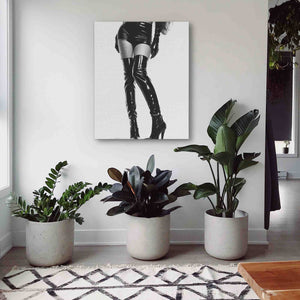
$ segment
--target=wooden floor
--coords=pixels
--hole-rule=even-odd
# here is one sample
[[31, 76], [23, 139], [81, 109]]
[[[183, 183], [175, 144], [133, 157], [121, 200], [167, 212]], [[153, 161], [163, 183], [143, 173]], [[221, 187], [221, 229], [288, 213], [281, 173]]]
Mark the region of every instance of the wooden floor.
[[[271, 225], [268, 234], [268, 238], [270, 242], [269, 246], [250, 245], [246, 257], [233, 263], [252, 261], [269, 261], [292, 260], [300, 260], [300, 180], [291, 180], [289, 181], [280, 181], [280, 189], [282, 209], [271, 214]], [[124, 246], [104, 246], [82, 247], [74, 247], [73, 265], [86, 265], [90, 266], [108, 264], [193, 264], [197, 263], [206, 264], [231, 264], [233, 261], [226, 261], [215, 259], [207, 255], [202, 245], [172, 245], [169, 254], [164, 258], [155, 262], [149, 262], [139, 261], [129, 257]], [[25, 256], [25, 248], [12, 248], [0, 261], [0, 277], [2, 277], [14, 266], [28, 266]]]

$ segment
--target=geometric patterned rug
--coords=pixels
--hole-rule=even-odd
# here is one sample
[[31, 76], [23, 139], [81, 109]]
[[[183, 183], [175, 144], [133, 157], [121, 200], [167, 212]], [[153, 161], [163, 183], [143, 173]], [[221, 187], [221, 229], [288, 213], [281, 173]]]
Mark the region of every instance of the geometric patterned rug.
[[99, 299], [104, 300], [129, 300], [134, 299], [143, 300], [164, 300], [168, 299], [181, 300], [208, 299], [259, 299], [237, 271], [237, 266], [184, 265], [180, 266], [117, 266], [83, 267], [70, 266], [49, 268], [13, 268], [0, 282], [0, 299], [15, 300], [82, 300], [95, 300]]

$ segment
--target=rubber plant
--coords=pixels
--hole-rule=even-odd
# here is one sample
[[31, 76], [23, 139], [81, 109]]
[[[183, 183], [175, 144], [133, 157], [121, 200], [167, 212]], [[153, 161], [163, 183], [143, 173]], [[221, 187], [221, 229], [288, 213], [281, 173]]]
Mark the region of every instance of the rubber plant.
[[300, 49], [300, 5], [300, 0], [290, 0], [278, 5], [277, 5], [269, 10], [268, 33], [268, 37], [269, 69], [281, 69], [285, 67], [282, 64], [281, 50], [288, 50], [292, 52], [293, 56], [296, 56], [296, 51]]
[[171, 180], [172, 171], [168, 170], [161, 170], [157, 167], [155, 175], [152, 175], [155, 165], [155, 159], [154, 155], [151, 155], [147, 163], [146, 170], [144, 170], [138, 166], [134, 166], [131, 168], [126, 170], [123, 174], [116, 168], [109, 168], [108, 173], [111, 178], [117, 182], [110, 188], [111, 195], [101, 200], [104, 202], [120, 202], [118, 206], [114, 206], [108, 210], [107, 215], [112, 216], [123, 213], [125, 213], [139, 217], [144, 217], [148, 218], [164, 216], [179, 208], [180, 206], [165, 209], [166, 206], [176, 201], [178, 197], [185, 196], [190, 194], [185, 184], [178, 187], [171, 193], [168, 192], [168, 188], [176, 182], [176, 179]]
[[84, 204], [96, 195], [100, 194], [102, 191], [109, 190], [112, 186], [108, 184], [99, 182], [94, 188], [89, 187], [91, 184], [87, 182], [77, 182], [69, 186], [58, 199], [54, 195], [54, 191], [60, 177], [61, 177], [63, 168], [68, 165], [67, 161], [59, 162], [59, 163], [53, 168], [51, 168], [50, 172], [46, 178], [45, 185], [39, 189], [33, 192], [34, 199], [32, 204], [27, 204], [25, 200], [20, 196], [18, 197], [14, 195], [9, 203], [12, 207], [12, 214], [13, 216], [27, 219], [31, 221], [40, 222], [50, 222], [61, 221], [67, 219], [74, 219], [77, 223], [82, 224], [84, 220], [77, 211]]
[[[254, 128], [258, 125], [260, 117], [257, 109], [252, 110], [242, 116], [230, 125], [232, 117], [232, 109], [237, 101], [231, 99], [222, 106], [213, 116], [207, 129], [208, 134], [214, 144], [214, 149], [212, 152], [207, 145], [190, 145], [174, 149], [175, 152], [195, 152], [200, 158], [208, 163], [212, 176], [213, 182], [208, 182], [198, 185], [191, 183], [186, 183], [184, 187], [194, 191], [193, 197], [196, 199], [207, 198], [210, 202], [216, 216], [220, 216], [232, 218], [239, 204], [238, 195], [242, 188], [247, 181], [243, 178], [238, 176], [241, 171], [258, 163], [254, 159], [258, 157], [261, 153], [239, 153], [241, 147]], [[214, 205], [213, 196], [214, 196], [216, 200]], [[216, 166], [212, 166], [215, 162]]]

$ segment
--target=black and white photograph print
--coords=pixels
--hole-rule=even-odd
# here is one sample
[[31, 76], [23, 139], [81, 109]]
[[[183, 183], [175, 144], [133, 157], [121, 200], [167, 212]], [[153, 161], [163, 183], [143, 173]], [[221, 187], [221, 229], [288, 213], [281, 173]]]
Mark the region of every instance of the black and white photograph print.
[[156, 139], [160, 140], [167, 139], [189, 139], [189, 22], [152, 22], [95, 22], [94, 29], [94, 48], [95, 82], [94, 131], [96, 139], [129, 139], [133, 140]]

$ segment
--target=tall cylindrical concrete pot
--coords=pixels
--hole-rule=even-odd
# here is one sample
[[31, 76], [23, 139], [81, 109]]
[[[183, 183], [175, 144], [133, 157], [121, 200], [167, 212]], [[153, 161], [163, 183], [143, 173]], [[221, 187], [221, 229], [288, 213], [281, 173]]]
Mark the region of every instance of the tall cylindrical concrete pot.
[[61, 221], [45, 223], [28, 221], [26, 227], [26, 255], [29, 263], [34, 266], [43, 266], [43, 267], [63, 264], [71, 260], [73, 251], [74, 237], [74, 220], [71, 219]]
[[230, 260], [234, 260], [242, 257], [246, 254], [248, 246], [248, 215], [245, 211], [238, 210], [235, 212], [235, 216], [233, 218], [217, 217], [213, 215], [213, 210], [208, 210], [205, 214], [205, 249], [208, 254], [214, 257], [221, 259]]
[[166, 215], [161, 217], [154, 217], [150, 218], [138, 217], [128, 215], [127, 244], [127, 249], [129, 254], [133, 257], [142, 260], [155, 260], [160, 258], [164, 256], [168, 253], [169, 248], [170, 224], [170, 215]]

